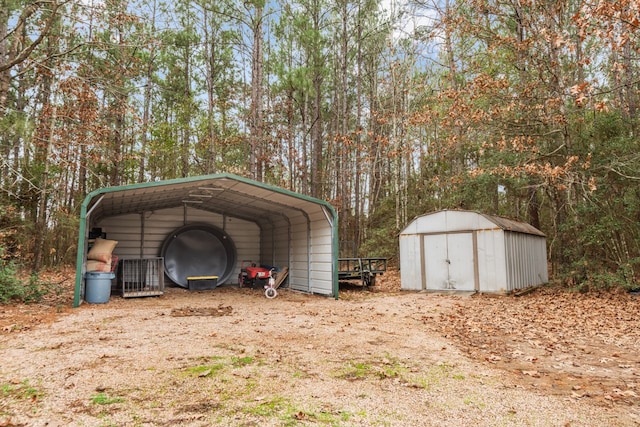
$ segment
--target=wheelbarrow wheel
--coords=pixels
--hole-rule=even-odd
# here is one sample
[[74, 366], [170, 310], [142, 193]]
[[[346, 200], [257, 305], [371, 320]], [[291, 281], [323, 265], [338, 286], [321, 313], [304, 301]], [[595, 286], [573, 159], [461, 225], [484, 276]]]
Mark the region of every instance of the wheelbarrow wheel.
[[267, 287], [265, 291], [265, 296], [270, 299], [276, 298], [278, 294], [276, 289], [275, 288]]

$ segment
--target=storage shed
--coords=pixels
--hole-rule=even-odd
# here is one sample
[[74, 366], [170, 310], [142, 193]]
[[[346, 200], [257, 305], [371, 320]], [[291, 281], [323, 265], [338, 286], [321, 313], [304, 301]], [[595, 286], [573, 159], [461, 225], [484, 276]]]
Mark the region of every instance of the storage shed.
[[401, 288], [405, 290], [451, 290], [493, 293], [504, 293], [548, 282], [546, 239], [544, 233], [528, 224], [496, 216], [467, 211], [445, 210], [417, 217], [401, 232], [399, 240], [400, 250]]
[[[210, 263], [210, 272], [218, 277], [218, 285], [237, 283], [242, 265], [247, 262], [278, 267], [288, 266], [287, 284], [290, 289], [338, 298], [338, 273], [337, 215], [330, 203], [232, 174], [211, 175], [105, 188], [90, 193], [82, 203], [79, 232], [74, 306], [78, 306], [84, 298], [88, 248], [92, 239], [97, 236], [118, 242], [113, 252], [120, 260], [143, 261], [145, 265], [166, 255], [170, 260], [163, 260], [167, 279], [184, 286], [182, 262]], [[202, 256], [207, 251], [215, 256]]]

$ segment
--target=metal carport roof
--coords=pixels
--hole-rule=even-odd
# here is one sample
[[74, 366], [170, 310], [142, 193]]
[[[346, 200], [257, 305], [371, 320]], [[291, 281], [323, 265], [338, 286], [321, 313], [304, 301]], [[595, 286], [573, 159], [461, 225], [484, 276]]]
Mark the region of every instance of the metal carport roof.
[[280, 188], [231, 174], [216, 174], [209, 175], [105, 188], [94, 191], [87, 196], [82, 204], [80, 217], [74, 306], [79, 306], [80, 302], [84, 260], [86, 253], [87, 227], [90, 216], [94, 222], [102, 218], [132, 213], [138, 213], [174, 207], [189, 206], [254, 222], [263, 228], [271, 223], [275, 217], [288, 219], [298, 216], [302, 216], [308, 219], [311, 214], [321, 210], [331, 228], [333, 251], [333, 286], [334, 296], [338, 298], [337, 256], [338, 252], [337, 231], [337, 214], [332, 206], [327, 202]]

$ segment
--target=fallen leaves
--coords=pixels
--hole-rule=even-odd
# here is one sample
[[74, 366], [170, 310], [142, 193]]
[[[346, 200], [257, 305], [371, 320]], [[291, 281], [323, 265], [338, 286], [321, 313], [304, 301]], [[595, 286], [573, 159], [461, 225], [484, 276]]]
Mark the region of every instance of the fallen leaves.
[[196, 316], [222, 316], [231, 315], [233, 311], [232, 306], [226, 306], [220, 305], [217, 307], [192, 307], [176, 308], [171, 311], [171, 316], [177, 317]]
[[594, 398], [603, 403], [640, 403], [638, 379], [640, 372], [640, 332], [633, 314], [640, 312], [640, 297], [621, 292], [577, 294], [550, 288], [541, 288], [520, 297], [506, 296], [499, 298], [481, 295], [465, 299], [429, 323], [459, 344], [471, 357], [482, 360], [496, 367], [521, 374], [516, 380], [534, 387], [543, 387], [574, 398]]

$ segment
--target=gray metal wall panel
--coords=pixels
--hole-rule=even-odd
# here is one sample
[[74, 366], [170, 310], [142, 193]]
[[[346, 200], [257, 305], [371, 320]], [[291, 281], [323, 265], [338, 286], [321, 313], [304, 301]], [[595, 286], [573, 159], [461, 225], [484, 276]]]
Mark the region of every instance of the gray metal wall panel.
[[538, 236], [512, 232], [505, 232], [505, 241], [508, 282], [508, 291], [522, 289], [530, 286], [539, 285], [548, 282], [548, 276], [545, 238]]
[[422, 276], [423, 272], [421, 258], [424, 255], [420, 243], [420, 235], [416, 234], [403, 234], [399, 236], [400, 264], [401, 289], [408, 290], [423, 290], [423, 284]]
[[[240, 264], [243, 259], [258, 259], [260, 255], [260, 228], [254, 223], [231, 217], [225, 218], [221, 215], [196, 209], [189, 208], [186, 215], [188, 223], [204, 223], [213, 225], [220, 228], [224, 228], [235, 244], [237, 253], [237, 260], [236, 271], [230, 278], [230, 283], [237, 283], [237, 276], [240, 270]], [[142, 227], [140, 214], [128, 214], [119, 216], [106, 218], [91, 227], [101, 227], [107, 234], [107, 238], [119, 241], [113, 253], [122, 258], [140, 258]], [[145, 213], [144, 228], [143, 258], [160, 256], [161, 244], [170, 233], [184, 224], [184, 213], [183, 208], [174, 208]]]
[[310, 243], [308, 233], [308, 223], [305, 217], [300, 215], [295, 217], [291, 218], [291, 229], [292, 233], [291, 240], [291, 258], [289, 267], [290, 287], [295, 290], [306, 292], [310, 292], [309, 265], [309, 247]]
[[477, 232], [477, 252], [478, 256], [479, 288], [479, 292], [506, 292], [508, 286], [506, 270], [505, 253], [504, 234], [502, 230], [482, 230]]

